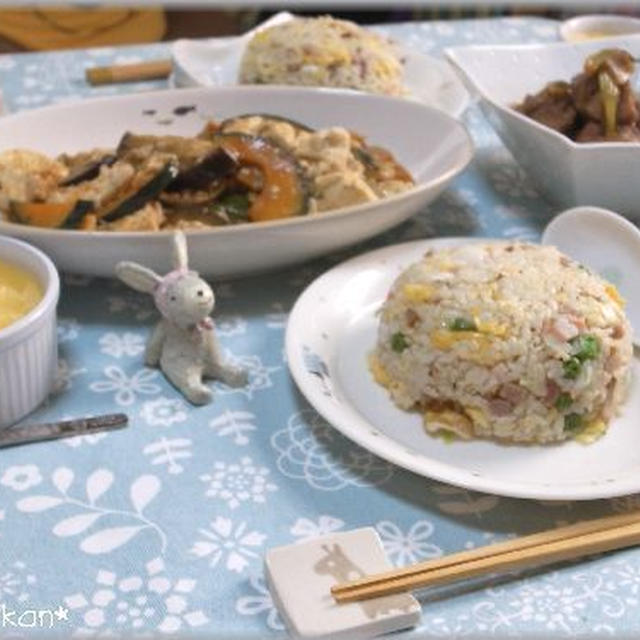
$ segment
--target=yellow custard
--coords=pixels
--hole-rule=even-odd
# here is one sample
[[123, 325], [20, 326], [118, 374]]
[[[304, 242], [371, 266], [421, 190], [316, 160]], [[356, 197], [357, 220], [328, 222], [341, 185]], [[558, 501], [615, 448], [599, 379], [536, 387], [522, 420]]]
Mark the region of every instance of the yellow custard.
[[15, 322], [27, 314], [39, 303], [43, 296], [43, 290], [36, 277], [27, 271], [10, 263], [0, 260], [0, 330]]

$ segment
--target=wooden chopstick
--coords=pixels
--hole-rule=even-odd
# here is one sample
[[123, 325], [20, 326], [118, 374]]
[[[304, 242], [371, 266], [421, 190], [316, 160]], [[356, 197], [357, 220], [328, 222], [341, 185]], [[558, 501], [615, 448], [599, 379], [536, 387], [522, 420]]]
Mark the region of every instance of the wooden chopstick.
[[331, 592], [336, 602], [348, 602], [361, 600], [433, 586], [495, 572], [504, 571], [528, 566], [548, 564], [640, 544], [640, 512], [635, 511], [627, 513], [590, 520], [514, 539], [473, 550], [457, 553], [401, 569], [386, 572], [331, 587]]
[[85, 76], [88, 83], [94, 86], [114, 83], [135, 82], [156, 79], [166, 78], [172, 73], [172, 62], [170, 59], [154, 60], [148, 62], [123, 65], [115, 65], [89, 68], [85, 72]]

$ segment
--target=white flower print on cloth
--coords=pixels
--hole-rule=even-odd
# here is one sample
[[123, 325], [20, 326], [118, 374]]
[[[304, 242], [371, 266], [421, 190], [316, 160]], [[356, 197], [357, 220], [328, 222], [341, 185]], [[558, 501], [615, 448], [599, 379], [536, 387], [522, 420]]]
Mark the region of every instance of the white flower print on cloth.
[[151, 457], [151, 465], [165, 465], [168, 472], [173, 475], [181, 474], [184, 470], [184, 466], [178, 461], [188, 459], [192, 457], [192, 450], [191, 452], [192, 441], [187, 438], [176, 438], [168, 439], [163, 437], [145, 446], [142, 451], [143, 455]]
[[0, 58], [0, 70], [6, 71], [14, 68], [16, 64], [15, 60], [12, 56], [6, 55], [2, 55]]
[[439, 510], [447, 514], [460, 515], [474, 515], [477, 519], [481, 519], [483, 513], [490, 511], [499, 505], [501, 499], [497, 496], [471, 492], [465, 489], [442, 483], [433, 483], [431, 486], [431, 491], [438, 496], [437, 506]]
[[0, 484], [19, 492], [25, 491], [33, 487], [38, 485], [43, 481], [39, 469], [36, 465], [31, 464], [29, 465], [18, 465], [7, 468], [2, 474], [0, 478]]
[[[111, 488], [114, 482], [114, 475], [109, 469], [99, 468], [88, 475], [83, 490], [76, 490], [77, 498], [69, 493], [75, 478], [74, 472], [66, 467], [58, 467], [52, 472], [51, 481], [55, 490], [48, 494], [36, 494], [25, 497], [16, 502], [17, 509], [24, 513], [40, 513], [64, 505], [75, 508], [75, 512], [69, 515], [69, 510], [65, 509], [65, 516], [53, 526], [52, 532], [56, 537], [65, 538], [72, 537], [87, 533], [78, 544], [79, 550], [91, 555], [106, 554], [124, 545], [142, 532], [153, 531], [160, 538], [162, 554], [166, 548], [166, 536], [159, 526], [150, 520], [143, 512], [159, 493], [162, 485], [158, 478], [152, 475], [142, 475], [135, 479], [129, 487], [128, 497], [132, 508], [124, 509], [118, 504], [112, 508], [97, 504], [99, 500], [104, 503], [103, 497]], [[113, 524], [116, 517], [120, 522]], [[86, 497], [80, 497], [84, 493]]]
[[246, 321], [240, 317], [236, 316], [232, 317], [218, 317], [215, 321], [215, 328], [219, 336], [229, 337], [246, 333], [247, 326], [248, 326]]
[[275, 432], [271, 439], [272, 446], [278, 454], [277, 463], [278, 469], [287, 477], [305, 480], [312, 488], [328, 491], [340, 490], [350, 486], [366, 487], [383, 484], [392, 477], [394, 470], [391, 465], [357, 446], [340, 434], [312, 410], [304, 410], [291, 416], [285, 429]]
[[254, 422], [256, 417], [253, 413], [244, 411], [231, 411], [227, 410], [219, 416], [213, 419], [209, 423], [209, 427], [217, 431], [219, 437], [230, 436], [235, 444], [241, 446], [249, 444], [249, 438], [247, 434], [258, 429]]
[[541, 236], [538, 230], [522, 225], [517, 225], [513, 226], [509, 226], [502, 231], [502, 235], [506, 238], [527, 242], [537, 242]]
[[182, 422], [187, 419], [186, 407], [182, 400], [175, 398], [168, 398], [163, 396], [156, 399], [144, 402], [140, 414], [143, 419], [151, 426], [160, 426], [167, 427], [175, 423]]
[[145, 342], [143, 336], [130, 332], [125, 332], [121, 334], [113, 332], [107, 332], [99, 338], [100, 351], [115, 358], [120, 358], [124, 356], [134, 357], [142, 353], [145, 349]]
[[58, 318], [57, 325], [57, 332], [58, 342], [61, 343], [76, 340], [79, 334], [79, 326], [77, 320], [74, 318]]
[[77, 448], [84, 445], [95, 445], [102, 440], [108, 437], [108, 433], [97, 433], [93, 434], [82, 435], [65, 438], [61, 441], [67, 446], [73, 448]]
[[160, 557], [146, 563], [144, 576], [132, 575], [121, 577], [109, 570], [100, 570], [97, 574], [93, 588], [88, 592], [72, 594], [63, 599], [78, 626], [78, 636], [154, 636], [156, 631], [168, 634], [174, 634], [187, 628], [197, 628], [210, 621], [203, 611], [190, 609], [189, 599], [197, 584], [195, 580], [189, 579], [172, 580], [166, 575], [164, 562]]
[[250, 561], [259, 557], [259, 548], [263, 545], [266, 535], [256, 531], [248, 530], [246, 522], [235, 525], [232, 520], [224, 517], [218, 516], [211, 524], [209, 529], [199, 529], [199, 533], [206, 540], [197, 540], [190, 549], [190, 553], [201, 558], [208, 558], [210, 567], [214, 567], [219, 564], [223, 564], [227, 570], [240, 573], [248, 566]]
[[[30, 600], [30, 588], [36, 584], [37, 580], [36, 576], [28, 571], [26, 564], [21, 561], [17, 561], [10, 565], [0, 564], [0, 603], [22, 603]], [[1, 633], [0, 637], [3, 637]]]
[[433, 525], [429, 521], [419, 520], [412, 525], [406, 534], [395, 524], [389, 521], [382, 521], [376, 524], [376, 529], [379, 534], [386, 554], [396, 566], [405, 566], [425, 559], [438, 557], [442, 555], [442, 550], [437, 546], [429, 541], [434, 529]]
[[290, 529], [290, 533], [297, 538], [296, 542], [302, 542], [335, 532], [341, 530], [345, 524], [343, 520], [327, 515], [320, 515], [317, 521], [313, 521], [307, 518], [298, 518], [294, 524]]
[[208, 485], [205, 495], [213, 498], [217, 498], [225, 502], [229, 508], [234, 509], [244, 502], [251, 502], [259, 504], [265, 503], [269, 492], [273, 492], [278, 489], [277, 485], [269, 481], [268, 477], [270, 472], [266, 467], [258, 466], [253, 463], [250, 457], [243, 457], [239, 463], [216, 462], [211, 473], [202, 475], [199, 478]]
[[267, 328], [275, 330], [284, 329], [286, 326], [288, 315], [284, 308], [283, 303], [277, 302], [271, 305], [272, 311], [265, 316]]
[[638, 609], [639, 599], [633, 593], [631, 585], [640, 566], [640, 554], [636, 550], [622, 553], [622, 558], [612, 561], [590, 561], [587, 571], [582, 564], [538, 576], [528, 577], [485, 589], [457, 606], [442, 608], [439, 613], [425, 618], [423, 628], [434, 635], [440, 635], [437, 630], [462, 628], [473, 631], [470, 635], [549, 638], [553, 636], [601, 638], [605, 635], [614, 635], [615, 621]]
[[231, 366], [240, 368], [246, 370], [248, 375], [248, 383], [243, 387], [234, 388], [220, 383], [216, 385], [218, 394], [230, 394], [239, 393], [251, 400], [254, 396], [255, 392], [264, 390], [273, 387], [273, 383], [272, 374], [280, 370], [282, 366], [268, 366], [263, 363], [259, 356], [255, 355], [249, 355], [239, 356], [227, 351], [225, 353], [225, 359]]
[[[156, 311], [153, 301], [149, 297], [125, 290], [124, 292], [116, 296], [107, 296], [108, 312], [114, 314], [125, 314], [140, 322], [146, 321], [155, 315]], [[122, 286], [118, 284], [118, 289]]]
[[502, 151], [494, 154], [490, 161], [495, 164], [489, 173], [489, 178], [497, 192], [501, 194], [515, 199], [524, 198], [536, 199], [539, 196], [526, 174], [512, 159], [508, 157]]
[[284, 624], [274, 603], [271, 595], [262, 576], [255, 576], [249, 579], [249, 584], [256, 595], [250, 595], [241, 597], [237, 599], [235, 608], [237, 613], [246, 616], [253, 616], [266, 614], [266, 622], [268, 627], [273, 630], [284, 630]]
[[114, 399], [117, 404], [123, 406], [128, 406], [132, 404], [136, 401], [137, 394], [155, 394], [160, 392], [160, 386], [152, 381], [158, 377], [157, 371], [145, 368], [139, 370], [130, 377], [119, 367], [111, 365], [104, 368], [104, 372], [106, 379], [97, 381], [90, 384], [90, 389], [97, 393], [114, 393]]
[[62, 274], [62, 279], [65, 285], [75, 287], [86, 287], [93, 282], [93, 278], [87, 276], [76, 274], [68, 274]]
[[87, 368], [71, 368], [68, 361], [63, 358], [59, 358], [58, 365], [53, 384], [53, 392], [57, 394], [72, 388], [73, 384], [73, 379], [78, 376], [87, 372]]

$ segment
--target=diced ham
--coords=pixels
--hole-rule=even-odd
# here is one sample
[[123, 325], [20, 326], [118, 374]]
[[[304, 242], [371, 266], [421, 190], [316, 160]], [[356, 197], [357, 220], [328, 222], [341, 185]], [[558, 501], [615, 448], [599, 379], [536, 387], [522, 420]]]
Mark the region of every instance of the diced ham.
[[621, 325], [617, 325], [612, 329], [611, 333], [611, 337], [614, 339], [620, 339], [625, 336], [625, 331], [623, 326]]
[[560, 388], [556, 382], [551, 379], [546, 379], [546, 389], [545, 402], [550, 405], [554, 403], [558, 396], [560, 392]]
[[577, 336], [579, 333], [578, 327], [576, 325], [577, 320], [574, 316], [564, 315], [560, 315], [553, 319], [545, 321], [543, 328], [543, 332], [562, 342], [566, 342]]
[[503, 399], [515, 406], [523, 402], [528, 392], [524, 388], [517, 384], [511, 383], [503, 384], [499, 391], [499, 396]]
[[489, 409], [494, 416], [500, 417], [504, 417], [510, 415], [513, 411], [514, 407], [512, 403], [508, 401], [501, 398], [493, 398], [488, 401]]
[[412, 309], [407, 309], [405, 313], [406, 322], [409, 327], [412, 328], [420, 321], [420, 316]]

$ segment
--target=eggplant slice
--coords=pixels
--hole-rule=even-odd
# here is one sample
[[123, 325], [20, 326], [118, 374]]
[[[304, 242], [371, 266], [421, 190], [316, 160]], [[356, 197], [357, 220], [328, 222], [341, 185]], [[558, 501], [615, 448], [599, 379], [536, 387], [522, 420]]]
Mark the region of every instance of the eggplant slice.
[[60, 182], [58, 186], [63, 187], [74, 186], [83, 182], [92, 180], [98, 177], [102, 166], [110, 167], [118, 160], [117, 156], [113, 154], [109, 154], [91, 161], [73, 170], [64, 180]]
[[191, 167], [180, 172], [173, 181], [168, 184], [166, 188], [166, 192], [176, 192], [186, 190], [207, 190], [212, 184], [221, 180], [234, 172], [238, 167], [238, 163], [234, 157], [223, 148], [217, 148]]
[[157, 199], [159, 195], [178, 175], [178, 167], [174, 162], [170, 161], [162, 165], [160, 169], [151, 167], [142, 170], [115, 201], [107, 203], [97, 214], [99, 220], [105, 222], [112, 222], [137, 211], [152, 200]]

